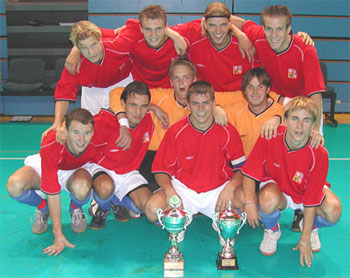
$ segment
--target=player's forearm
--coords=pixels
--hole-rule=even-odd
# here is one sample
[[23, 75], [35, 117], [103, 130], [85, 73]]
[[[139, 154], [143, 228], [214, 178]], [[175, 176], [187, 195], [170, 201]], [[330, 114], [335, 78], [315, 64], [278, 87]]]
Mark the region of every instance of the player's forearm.
[[58, 237], [63, 235], [62, 227], [61, 222], [61, 198], [60, 194], [56, 194], [54, 195], [47, 195], [48, 206], [51, 219], [52, 223], [52, 231], [55, 237]]
[[304, 210], [304, 214], [303, 227], [302, 234], [300, 238], [301, 241], [307, 244], [310, 242], [310, 238], [313, 224], [315, 215], [316, 213], [316, 207], [305, 207]]
[[55, 106], [55, 115], [53, 125], [57, 127], [59, 127], [62, 123], [64, 120], [64, 118], [68, 109], [69, 105], [69, 101], [63, 101], [59, 100], [61, 101], [56, 101]]
[[315, 94], [310, 97], [313, 100], [317, 107], [318, 111], [318, 115], [315, 128], [318, 132], [320, 125], [320, 120], [323, 115], [322, 114], [323, 109], [322, 108], [322, 95], [320, 94]]
[[155, 178], [160, 187], [161, 187], [167, 196], [173, 196], [175, 192], [176, 195], [175, 189], [174, 189], [170, 178], [169, 175], [168, 175], [164, 173], [156, 173], [155, 176]]
[[233, 190], [234, 191], [239, 187], [242, 185], [243, 177], [243, 176], [240, 171], [235, 171], [234, 175], [228, 185], [231, 186], [231, 187]]
[[183, 39], [181, 35], [177, 32], [173, 30], [168, 27], [167, 29], [166, 27], [166, 31], [165, 34], [175, 42], [180, 42], [180, 40], [182, 41]]
[[243, 176], [242, 181], [243, 179], [243, 190], [245, 197], [245, 203], [255, 203], [256, 201], [256, 195], [255, 190], [256, 184], [255, 180], [252, 179], [246, 176]]
[[240, 30], [242, 30], [242, 26], [245, 21], [244, 19], [233, 15], [231, 15], [230, 18], [231, 25], [232, 24]]

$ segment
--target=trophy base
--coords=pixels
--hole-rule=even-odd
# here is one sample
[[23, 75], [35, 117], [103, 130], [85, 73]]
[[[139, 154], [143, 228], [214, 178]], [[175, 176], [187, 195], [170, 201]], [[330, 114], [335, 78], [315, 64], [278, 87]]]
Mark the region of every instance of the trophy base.
[[216, 262], [218, 271], [219, 270], [238, 270], [238, 264], [236, 256], [233, 257], [228, 259], [220, 256], [220, 253], [218, 253], [218, 256]]
[[176, 261], [173, 261], [166, 259], [163, 260], [164, 264], [164, 270], [183, 270], [184, 268], [184, 259], [180, 259]]

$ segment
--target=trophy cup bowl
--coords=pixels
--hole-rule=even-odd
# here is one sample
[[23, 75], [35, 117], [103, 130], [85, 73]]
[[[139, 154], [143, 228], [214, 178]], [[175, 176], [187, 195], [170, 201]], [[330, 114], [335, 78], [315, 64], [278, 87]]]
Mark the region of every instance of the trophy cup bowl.
[[213, 225], [219, 236], [220, 242], [224, 242], [223, 248], [218, 254], [216, 262], [218, 270], [238, 270], [238, 266], [236, 254], [233, 247], [235, 238], [244, 224], [246, 220], [246, 214], [244, 211], [241, 216], [238, 212], [231, 208], [231, 203], [229, 200], [228, 208], [218, 213], [214, 213], [213, 218]]
[[163, 228], [169, 233], [169, 237], [171, 245], [168, 251], [164, 255], [164, 271], [179, 271], [183, 273], [184, 265], [184, 261], [183, 254], [179, 251], [178, 246], [178, 242], [177, 238], [179, 233], [186, 229], [192, 220], [192, 213], [183, 211], [177, 208], [182, 204], [180, 199], [176, 194], [169, 199], [169, 203], [171, 208], [165, 211], [159, 208], [157, 210], [157, 215], [159, 222]]

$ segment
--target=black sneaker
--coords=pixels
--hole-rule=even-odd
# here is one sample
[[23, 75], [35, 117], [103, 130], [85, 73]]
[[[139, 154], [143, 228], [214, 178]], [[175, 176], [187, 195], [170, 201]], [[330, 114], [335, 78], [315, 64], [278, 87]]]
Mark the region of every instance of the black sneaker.
[[294, 213], [294, 217], [291, 228], [293, 230], [291, 231], [297, 232], [301, 232], [300, 226], [299, 224], [300, 222], [303, 218], [303, 213], [300, 209], [296, 209]]
[[110, 212], [109, 210], [107, 211], [100, 209], [102, 208], [97, 208], [97, 209], [93, 217], [90, 222], [90, 228], [94, 230], [99, 230], [103, 228], [105, 224], [105, 221]]
[[126, 222], [130, 220], [129, 216], [129, 212], [127, 208], [117, 205], [112, 203], [111, 206], [114, 216], [116, 220], [122, 222]]

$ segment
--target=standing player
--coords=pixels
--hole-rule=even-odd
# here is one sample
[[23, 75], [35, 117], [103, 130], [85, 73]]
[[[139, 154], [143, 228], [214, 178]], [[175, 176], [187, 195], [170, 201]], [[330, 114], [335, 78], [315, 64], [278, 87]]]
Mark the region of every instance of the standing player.
[[98, 230], [104, 227], [106, 218], [109, 214], [112, 202], [113, 202], [112, 208], [116, 216], [117, 220], [125, 220], [129, 216], [121, 212], [119, 208], [113, 203], [120, 203], [126, 196], [130, 198], [141, 211], [145, 213], [145, 205], [151, 193], [147, 186], [147, 181], [141, 175], [138, 170], [148, 148], [153, 131], [153, 123], [149, 111], [150, 93], [147, 87], [144, 83], [135, 81], [126, 86], [121, 96], [121, 101], [130, 127], [129, 130], [131, 134], [132, 140], [130, 148], [124, 151], [115, 145], [115, 141], [119, 136], [119, 132], [120, 125], [113, 112], [108, 110], [101, 110], [99, 114], [95, 116], [95, 134], [93, 141], [99, 148], [108, 161], [103, 160], [89, 169], [93, 177], [94, 200], [98, 203], [98, 207], [90, 223], [91, 229]]
[[209, 83], [202, 81], [196, 81], [189, 87], [187, 95], [188, 104], [191, 114], [170, 127], [160, 145], [153, 163], [152, 169], [161, 188], [153, 194], [147, 203], [146, 210], [150, 216], [149, 219], [152, 223], [157, 221], [156, 208], [168, 209], [168, 199], [175, 194], [181, 198], [183, 208], [191, 210], [195, 213], [200, 212], [211, 218], [214, 212], [226, 209], [229, 201], [236, 207], [242, 209], [244, 205], [243, 200], [243, 193], [241, 188], [242, 176], [239, 168], [246, 162], [239, 134], [231, 124], [226, 127], [220, 126], [214, 122], [213, 112], [215, 105], [214, 90]]
[[101, 30], [95, 25], [88, 21], [80, 21], [73, 26], [70, 36], [70, 39], [75, 47], [80, 48], [82, 60], [79, 73], [71, 74], [64, 68], [55, 91], [55, 116], [53, 125], [43, 133], [43, 139], [50, 130], [57, 130], [61, 125], [69, 106], [69, 101], [76, 101], [79, 86], [83, 86], [82, 93], [81, 107], [87, 109], [93, 114], [97, 114], [101, 108], [109, 108], [109, 91], [116, 86], [126, 86], [132, 79], [128, 78], [131, 69], [131, 65], [127, 54], [116, 51], [114, 46], [107, 40], [101, 40]]
[[[299, 95], [286, 105], [284, 116], [285, 127], [279, 127], [277, 137], [270, 139], [259, 138], [247, 161], [242, 170], [243, 176], [243, 188], [245, 195], [245, 208], [249, 225], [254, 228], [259, 225], [259, 220], [264, 226], [264, 236], [260, 246], [260, 252], [265, 255], [273, 255], [277, 249], [277, 242], [281, 235], [280, 227], [278, 222], [281, 211], [289, 207], [293, 209], [298, 208], [304, 210], [304, 218], [301, 223], [302, 233], [299, 241], [294, 249], [300, 251], [300, 264], [304, 266], [304, 261], [309, 268], [314, 252], [318, 252], [321, 247], [317, 228], [332, 226], [339, 220], [341, 212], [341, 205], [339, 200], [333, 192], [329, 189], [329, 185], [326, 181], [328, 170], [328, 152], [324, 147], [314, 148], [310, 147], [310, 135], [313, 128], [316, 123], [318, 111], [317, 107], [312, 100]], [[261, 181], [260, 190], [256, 197], [255, 188], [255, 181]]]
[[[48, 227], [48, 219], [50, 214], [52, 222], [52, 231], [54, 235], [54, 244], [44, 249], [44, 253], [51, 255], [58, 255], [66, 247], [76, 247], [65, 238], [62, 230], [61, 219], [61, 189], [67, 189], [70, 193], [71, 201], [69, 210], [72, 217], [72, 230], [77, 233], [84, 232], [87, 226], [86, 219], [82, 210], [82, 206], [90, 200], [92, 182], [90, 174], [85, 168], [84, 164], [95, 159], [98, 154], [96, 150], [90, 143], [93, 133], [93, 129], [94, 123], [92, 115], [87, 110], [78, 108], [72, 110], [67, 116], [65, 133], [67, 137], [66, 144], [62, 145], [56, 142], [56, 131], [49, 132], [42, 143], [40, 154], [29, 156], [25, 160], [25, 166], [21, 168], [11, 175], [7, 183], [7, 189], [11, 197], [17, 201], [26, 204], [37, 207], [37, 211], [35, 221], [32, 228], [33, 232], [37, 234], [44, 233]], [[47, 201], [40, 196], [37, 191], [41, 189], [47, 196]]]
[[272, 85], [271, 89], [281, 95], [279, 102], [285, 104], [293, 97], [301, 95], [309, 97], [314, 101], [318, 109], [318, 115], [314, 130], [320, 130], [320, 119], [322, 115], [322, 94], [325, 90], [325, 86], [316, 50], [313, 46], [307, 45], [303, 43], [302, 39], [291, 32], [291, 14], [288, 7], [279, 5], [266, 7], [262, 14], [262, 27], [251, 21], [246, 21], [237, 17], [233, 17], [235, 24], [243, 30], [254, 44], [258, 57], [265, 69], [271, 77]]

